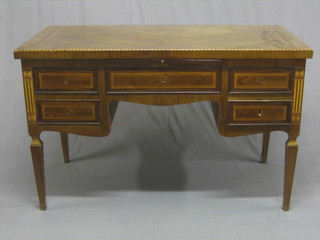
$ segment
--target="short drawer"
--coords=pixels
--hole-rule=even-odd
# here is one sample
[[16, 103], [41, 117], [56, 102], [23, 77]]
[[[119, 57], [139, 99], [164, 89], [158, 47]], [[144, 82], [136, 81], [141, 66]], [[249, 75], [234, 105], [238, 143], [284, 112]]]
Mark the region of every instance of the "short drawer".
[[37, 91], [96, 91], [97, 81], [96, 75], [97, 75], [95, 70], [36, 70], [36, 87]]
[[217, 71], [147, 71], [115, 71], [107, 72], [106, 74], [109, 84], [108, 83], [109, 88], [108, 91], [136, 91], [140, 92], [153, 91], [195, 91], [199, 90], [204, 91], [216, 91], [218, 88], [218, 81], [217, 79], [219, 75]]
[[75, 102], [63, 101], [38, 101], [37, 104], [38, 114], [38, 118], [40, 122], [98, 122], [98, 108], [99, 102], [91, 102], [79, 101]]
[[289, 69], [280, 70], [278, 69], [259, 70], [255, 69], [251, 69], [247, 70], [230, 70], [230, 92], [253, 91], [292, 91], [292, 87], [293, 71]]
[[234, 124], [256, 123], [261, 124], [269, 124], [290, 123], [290, 102], [273, 102], [269, 103], [258, 102], [260, 103], [254, 102], [230, 102], [229, 105], [229, 123]]

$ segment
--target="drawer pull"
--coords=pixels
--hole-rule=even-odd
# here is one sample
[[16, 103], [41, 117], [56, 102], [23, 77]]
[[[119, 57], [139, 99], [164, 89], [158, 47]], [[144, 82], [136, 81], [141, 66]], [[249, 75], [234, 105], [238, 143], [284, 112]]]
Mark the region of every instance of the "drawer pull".
[[65, 112], [66, 115], [69, 116], [71, 115], [71, 113], [70, 109], [66, 109]]
[[69, 80], [66, 76], [64, 79], [64, 83], [66, 86], [69, 82]]
[[260, 84], [263, 84], [265, 80], [263, 76], [262, 76], [258, 78], [260, 79], [259, 80]]
[[165, 82], [165, 77], [162, 77], [161, 79], [161, 83], [164, 84]]
[[258, 117], [260, 118], [262, 115], [262, 110], [258, 110]]

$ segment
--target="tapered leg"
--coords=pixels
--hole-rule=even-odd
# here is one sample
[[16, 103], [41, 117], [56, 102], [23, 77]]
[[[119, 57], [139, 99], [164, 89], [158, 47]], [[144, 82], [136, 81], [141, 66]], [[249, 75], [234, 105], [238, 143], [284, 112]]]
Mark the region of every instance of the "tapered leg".
[[261, 161], [259, 162], [263, 163], [267, 163], [268, 149], [269, 146], [270, 132], [266, 132], [264, 133], [263, 134], [263, 143], [261, 157]]
[[35, 176], [37, 188], [40, 207], [41, 210], [46, 210], [47, 206], [46, 205], [46, 195], [45, 180], [44, 163], [43, 148], [43, 144], [40, 138], [33, 138], [32, 141], [31, 146], [30, 146]]
[[291, 194], [293, 182], [297, 153], [298, 149], [298, 145], [296, 141], [296, 139], [290, 139], [290, 137], [286, 143], [285, 158], [285, 169], [284, 180], [283, 201], [283, 208], [284, 212], [289, 210]]
[[68, 138], [68, 134], [66, 133], [60, 133], [61, 142], [63, 154], [64, 160], [65, 163], [69, 163], [70, 162], [69, 155], [69, 149]]

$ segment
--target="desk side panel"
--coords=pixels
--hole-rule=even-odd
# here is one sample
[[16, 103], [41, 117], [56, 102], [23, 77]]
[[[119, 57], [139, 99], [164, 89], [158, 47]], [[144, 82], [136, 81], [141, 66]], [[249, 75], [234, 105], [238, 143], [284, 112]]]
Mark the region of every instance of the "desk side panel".
[[[252, 60], [247, 59], [239, 60], [232, 59], [225, 62], [222, 77], [222, 109], [220, 109], [218, 121], [218, 128], [221, 135], [226, 136], [237, 136], [274, 131], [284, 131], [291, 134], [299, 135], [300, 122], [302, 106], [303, 82], [306, 59], [285, 59], [287, 60], [277, 59], [272, 60], [268, 59]], [[269, 91], [262, 91], [257, 88], [242, 92], [234, 92], [230, 83], [231, 75], [236, 70], [248, 72], [252, 71], [253, 73], [269, 71], [279, 72], [285, 70], [291, 72], [288, 84], [292, 86], [290, 91], [283, 91], [283, 89], [273, 89]], [[282, 104], [289, 106], [288, 111], [288, 117], [286, 122], [271, 121], [268, 123], [261, 123], [259, 117], [263, 116], [263, 109], [265, 104], [277, 105]], [[249, 105], [249, 109], [251, 108], [250, 103], [254, 106], [258, 106], [257, 111], [257, 119], [256, 123], [252, 122], [240, 122], [236, 123], [231, 121], [233, 112], [232, 111], [233, 104]], [[261, 110], [259, 109], [259, 105], [261, 105]], [[282, 81], [280, 77], [279, 81]]]
[[[31, 136], [38, 135], [43, 131], [55, 131], [90, 136], [105, 136], [109, 134], [111, 130], [111, 119], [109, 111], [109, 106], [110, 102], [107, 101], [104, 91], [105, 87], [104, 82], [99, 80], [104, 78], [104, 74], [102, 64], [100, 61], [90, 60], [22, 60], [22, 69], [27, 117], [29, 133]], [[62, 90], [48, 91], [46, 92], [36, 91], [36, 75], [39, 69], [48, 71], [52, 70], [53, 72], [59, 69], [68, 72], [68, 70], [91, 69], [97, 73], [97, 82], [96, 91], [90, 93], [78, 91], [66, 92]], [[71, 106], [84, 102], [89, 105], [94, 102], [96, 107], [95, 110], [97, 117], [92, 121], [82, 121], [80, 117], [76, 118], [71, 116], [73, 110], [68, 108], [66, 103], [65, 117], [54, 117], [55, 121], [47, 122], [41, 121], [41, 112], [37, 106], [43, 101], [53, 104], [60, 105], [65, 102]], [[64, 114], [60, 110], [59, 115]], [[68, 118], [72, 120], [64, 121]], [[55, 111], [50, 114], [55, 114]]]

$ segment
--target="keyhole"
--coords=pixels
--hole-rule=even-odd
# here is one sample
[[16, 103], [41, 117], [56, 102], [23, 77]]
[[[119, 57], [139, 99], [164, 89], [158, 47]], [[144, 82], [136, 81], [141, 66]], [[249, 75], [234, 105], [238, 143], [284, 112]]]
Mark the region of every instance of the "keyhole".
[[162, 77], [161, 82], [163, 85], [165, 82], [165, 77]]
[[262, 115], [262, 110], [258, 110], [258, 117], [261, 117]]
[[261, 77], [259, 78], [260, 84], [263, 84], [265, 80], [264, 77]]
[[69, 81], [67, 77], [65, 77], [64, 80], [64, 84], [66, 84], [67, 85]]
[[70, 113], [71, 115], [70, 109], [66, 109], [66, 112], [65, 110], [66, 115], [70, 116]]

